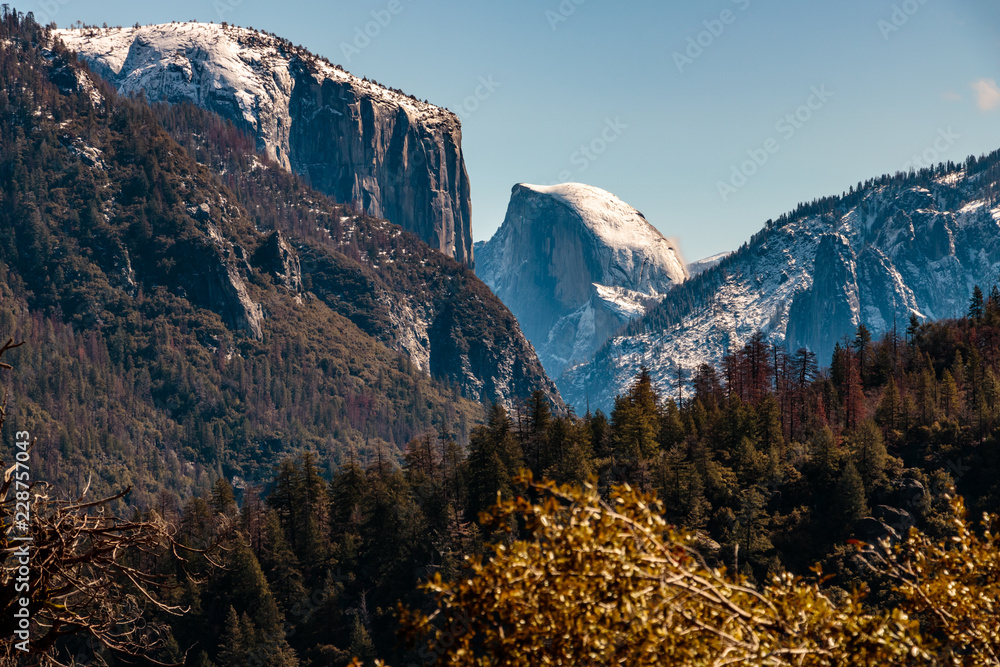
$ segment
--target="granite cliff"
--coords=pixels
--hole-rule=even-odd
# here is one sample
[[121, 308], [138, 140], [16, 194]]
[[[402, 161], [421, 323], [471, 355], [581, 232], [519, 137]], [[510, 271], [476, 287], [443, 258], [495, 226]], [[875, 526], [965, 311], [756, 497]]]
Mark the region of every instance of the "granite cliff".
[[478, 246], [478, 274], [515, 314], [550, 376], [557, 379], [567, 365], [589, 360], [595, 351], [625, 324], [659, 301], [670, 288], [686, 279], [687, 272], [674, 245], [660, 234], [638, 211], [604, 190], [587, 185], [572, 183], [551, 186], [515, 184], [504, 222], [491, 240]]
[[144, 94], [149, 101], [190, 102], [221, 115], [255, 137], [258, 150], [286, 169], [300, 174], [314, 187], [361, 212], [397, 223], [446, 255], [471, 266], [473, 262], [470, 187], [462, 153], [460, 120], [451, 112], [356, 76], [301, 48], [269, 34], [233, 26], [191, 22], [128, 28], [92, 28], [56, 30], [56, 35], [124, 95]]

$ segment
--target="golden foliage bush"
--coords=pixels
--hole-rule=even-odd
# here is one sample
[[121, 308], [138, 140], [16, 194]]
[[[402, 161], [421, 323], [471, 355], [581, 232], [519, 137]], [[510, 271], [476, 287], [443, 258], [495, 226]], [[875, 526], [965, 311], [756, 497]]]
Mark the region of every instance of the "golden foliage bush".
[[[859, 557], [891, 580], [902, 603], [885, 610], [866, 606], [862, 590], [837, 599], [824, 592], [822, 572], [813, 581], [783, 573], [760, 588], [709, 564], [697, 553], [698, 534], [665, 524], [655, 498], [626, 486], [613, 487], [606, 502], [592, 483], [579, 488], [524, 480], [534, 501], [523, 496], [500, 502], [482, 518], [509, 535], [494, 546], [490, 559], [468, 558], [468, 571], [455, 582], [435, 577], [425, 585], [436, 597], [437, 609], [430, 613], [401, 608], [403, 630], [426, 664], [467, 665], [726, 665], [730, 664], [799, 665], [954, 664], [997, 665], [998, 634], [992, 615], [996, 607], [1000, 551], [993, 532], [977, 535], [965, 519], [961, 500], [954, 501], [956, 536], [947, 544], [936, 543], [915, 531], [896, 549], [860, 544]], [[512, 527], [523, 526], [528, 539], [516, 539]]]

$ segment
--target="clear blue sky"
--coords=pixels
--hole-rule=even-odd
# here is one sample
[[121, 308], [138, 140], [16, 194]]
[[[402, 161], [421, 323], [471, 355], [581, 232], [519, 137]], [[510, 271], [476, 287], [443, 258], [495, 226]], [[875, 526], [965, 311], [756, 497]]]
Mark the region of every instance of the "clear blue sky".
[[[679, 237], [688, 260], [737, 247], [766, 222], [804, 200], [840, 192], [862, 179], [903, 168], [915, 153], [955, 160], [1000, 148], [1000, 2], [993, 0], [642, 0], [627, 2], [607, 0], [369, 0], [354, 2], [231, 0], [177, 0], [153, 3], [113, 0], [31, 0], [14, 4], [19, 10], [47, 14], [62, 27], [75, 22], [125, 24], [179, 20], [226, 21], [275, 32], [353, 71], [462, 113], [465, 155], [472, 183], [474, 238], [489, 238], [502, 221], [512, 184], [581, 181], [609, 190], [637, 208], [666, 235]], [[752, 175], [723, 197], [718, 186], [749, 158], [752, 150], [763, 165], [745, 165]], [[358, 52], [343, 52], [374, 17], [380, 12], [385, 26], [368, 26], [376, 36]], [[577, 152], [588, 143], [601, 154]], [[800, 120], [777, 122], [798, 110]], [[704, 45], [685, 54], [691, 39]], [[813, 88], [833, 96], [811, 98]], [[483, 100], [465, 103], [478, 90]]]

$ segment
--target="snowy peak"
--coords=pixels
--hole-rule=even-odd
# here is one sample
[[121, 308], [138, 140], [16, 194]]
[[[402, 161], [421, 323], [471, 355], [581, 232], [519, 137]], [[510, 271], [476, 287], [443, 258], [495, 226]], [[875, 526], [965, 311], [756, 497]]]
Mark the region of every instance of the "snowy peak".
[[[417, 117], [451, 116], [450, 112], [350, 74], [341, 68], [293, 46], [286, 40], [248, 28], [210, 23], [186, 22], [122, 28], [57, 29], [55, 33], [66, 45], [96, 66], [99, 73], [109, 79], [125, 94], [155, 91], [162, 92], [169, 102], [189, 101], [202, 106], [206, 100], [231, 91], [243, 118], [249, 125], [255, 125], [259, 103], [290, 92], [292, 81], [290, 76], [280, 76], [281, 69], [288, 70], [297, 59], [305, 60], [318, 78], [347, 82], [363, 90], [379, 101], [397, 106]], [[277, 79], [270, 75], [279, 72]]]
[[[619, 268], [627, 270], [629, 266], [638, 272], [620, 276], [624, 282], [614, 282], [613, 285], [656, 294], [663, 293], [673, 285], [682, 282], [687, 276], [686, 268], [673, 244], [648, 222], [640, 212], [608, 191], [582, 183], [565, 183], [548, 186], [519, 184], [514, 187], [512, 198], [519, 196], [519, 190], [524, 190], [534, 195], [547, 197], [569, 208], [580, 223], [593, 234], [597, 243], [613, 251], [625, 262], [609, 269]], [[641, 258], [637, 266], [627, 260]]]
[[478, 274], [515, 314], [550, 376], [557, 377], [568, 365], [588, 360], [595, 350], [632, 318], [640, 316], [674, 286], [686, 280], [687, 272], [677, 249], [636, 210], [609, 192], [585, 184], [569, 183], [551, 186], [515, 184], [504, 222], [492, 239], [477, 248]]
[[472, 264], [470, 189], [461, 150], [461, 125], [451, 112], [355, 76], [328, 61], [273, 35], [235, 26], [189, 22], [126, 28], [92, 28], [55, 30], [55, 35], [126, 95], [142, 93], [151, 101], [189, 102], [224, 116], [256, 138], [258, 149], [283, 168], [303, 174], [317, 188], [376, 217], [386, 218], [417, 234], [431, 246], [460, 261]]

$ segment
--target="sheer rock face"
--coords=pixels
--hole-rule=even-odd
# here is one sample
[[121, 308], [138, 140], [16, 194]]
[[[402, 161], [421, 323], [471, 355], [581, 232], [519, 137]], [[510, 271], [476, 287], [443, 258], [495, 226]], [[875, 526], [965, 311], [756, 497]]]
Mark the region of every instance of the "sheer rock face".
[[566, 403], [579, 406], [589, 398], [591, 406], [607, 408], [645, 366], [662, 389], [675, 388], [678, 366], [690, 378], [701, 363], [717, 364], [727, 352], [738, 350], [759, 330], [768, 340], [793, 352], [803, 346], [815, 352], [821, 365], [829, 365], [835, 344], [853, 336], [861, 322], [877, 337], [896, 326], [901, 333], [913, 314], [921, 321], [964, 315], [975, 284], [987, 291], [1000, 271], [1000, 210], [996, 198], [1000, 153], [980, 161], [973, 174], [961, 165], [903, 178], [876, 180], [848, 195], [801, 208], [759, 231], [748, 243], [674, 290], [623, 335], [615, 338], [596, 354], [593, 362], [566, 371], [558, 384]]
[[629, 320], [640, 315], [672, 287], [686, 279], [686, 269], [675, 248], [639, 212], [604, 190], [581, 184], [542, 186], [515, 184], [504, 223], [492, 239], [478, 248], [478, 274], [514, 313], [550, 376], [557, 377], [571, 363], [585, 361]]
[[292, 246], [279, 231], [275, 229], [255, 254], [255, 263], [272, 274], [278, 283], [291, 292], [298, 294], [302, 291], [302, 275], [299, 257]]
[[143, 93], [150, 101], [190, 102], [217, 113], [256, 137], [258, 148], [283, 167], [304, 175], [316, 188], [375, 217], [385, 218], [412, 232], [434, 248], [463, 263], [473, 265], [470, 187], [462, 153], [460, 123], [455, 114], [355, 76], [275, 37], [247, 29], [212, 24], [178, 23], [131, 28], [57, 30], [57, 35], [125, 95]]
[[838, 340], [838, 333], [854, 331], [860, 322], [860, 306], [856, 257], [847, 239], [841, 235], [833, 234], [821, 236], [815, 255], [812, 288], [799, 293], [792, 301], [786, 335], [788, 339], [813, 350], [824, 359], [829, 358]]

